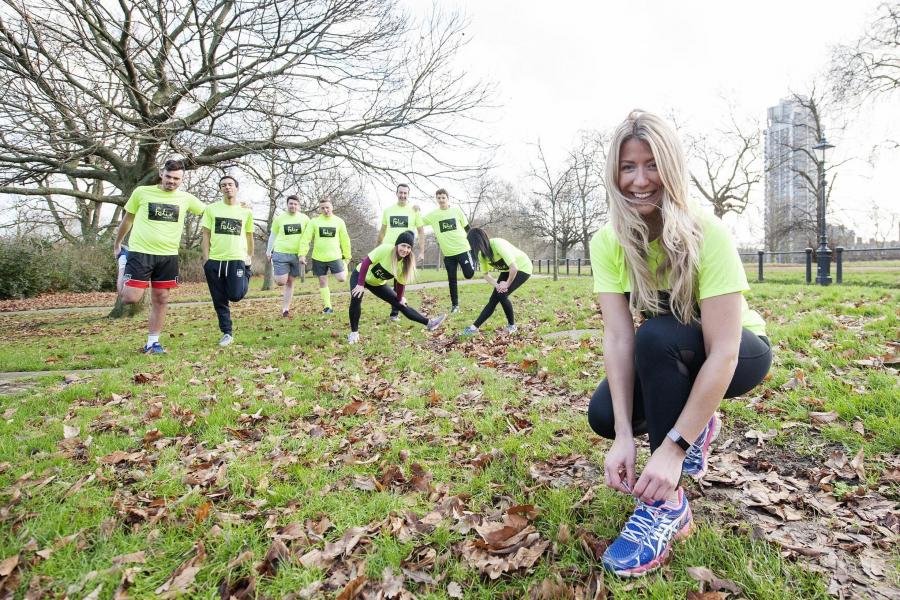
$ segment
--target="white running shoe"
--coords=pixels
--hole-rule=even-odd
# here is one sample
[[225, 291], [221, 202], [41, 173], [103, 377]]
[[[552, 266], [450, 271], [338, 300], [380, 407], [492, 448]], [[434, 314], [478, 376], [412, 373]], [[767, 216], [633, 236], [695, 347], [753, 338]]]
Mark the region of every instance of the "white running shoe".
[[218, 343], [220, 347], [224, 347], [229, 345], [233, 343], [234, 339], [231, 334], [224, 334]]
[[359, 333], [357, 332], [350, 332], [348, 335], [348, 343], [352, 345], [357, 344], [359, 343], [360, 339]]
[[512, 334], [517, 332], [518, 328], [516, 324], [508, 324], [504, 329], [507, 334]]

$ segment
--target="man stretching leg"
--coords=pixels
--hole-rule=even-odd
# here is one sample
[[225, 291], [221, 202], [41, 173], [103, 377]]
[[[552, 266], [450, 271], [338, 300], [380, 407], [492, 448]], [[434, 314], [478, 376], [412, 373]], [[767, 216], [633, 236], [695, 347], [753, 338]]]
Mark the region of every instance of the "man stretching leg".
[[298, 196], [292, 195], [286, 199], [287, 212], [280, 215], [273, 220], [267, 246], [267, 258], [272, 261], [275, 283], [279, 286], [283, 286], [282, 317], [288, 317], [293, 294], [294, 279], [302, 274], [299, 256], [300, 243], [302, 235], [311, 219], [299, 211], [300, 203]]
[[208, 206], [203, 216], [201, 248], [204, 265], [204, 272], [217, 317], [220, 330], [223, 335], [219, 342], [220, 347], [230, 345], [233, 341], [233, 327], [229, 303], [238, 302], [245, 296], [249, 288], [251, 261], [254, 247], [253, 230], [253, 219], [251, 211], [238, 202], [237, 195], [239, 184], [233, 176], [225, 176], [220, 179], [220, 187], [224, 199]]
[[159, 341], [165, 318], [170, 290], [177, 287], [178, 273], [178, 254], [186, 211], [198, 214], [203, 214], [205, 205], [193, 195], [178, 189], [183, 180], [185, 166], [183, 161], [172, 159], [166, 161], [160, 172], [160, 184], [153, 186], [139, 186], [134, 190], [125, 206], [125, 214], [114, 241], [114, 255], [118, 258], [122, 248], [122, 242], [130, 232], [129, 249], [124, 276], [125, 281], [122, 292], [122, 299], [125, 304], [134, 304], [140, 302], [146, 288], [151, 286], [151, 301], [148, 338], [142, 352], [153, 354], [165, 352]]
[[451, 314], [459, 311], [457, 276], [457, 265], [461, 268], [465, 279], [471, 279], [475, 271], [475, 267], [470, 254], [470, 246], [466, 236], [469, 229], [469, 224], [461, 209], [455, 206], [451, 207], [449, 203], [449, 193], [442, 188], [436, 191], [435, 195], [439, 208], [427, 214], [424, 218], [424, 222], [432, 227], [444, 258], [444, 263], [447, 273], [448, 283], [451, 300]]
[[350, 238], [344, 221], [333, 214], [333, 206], [330, 200], [324, 199], [319, 202], [319, 215], [310, 221], [301, 239], [299, 256], [301, 263], [305, 265], [310, 243], [313, 244], [312, 258], [313, 273], [318, 277], [321, 297], [324, 306], [323, 313], [328, 314], [333, 313], [327, 276], [329, 271], [333, 274], [338, 282], [346, 282], [346, 262], [351, 256]]

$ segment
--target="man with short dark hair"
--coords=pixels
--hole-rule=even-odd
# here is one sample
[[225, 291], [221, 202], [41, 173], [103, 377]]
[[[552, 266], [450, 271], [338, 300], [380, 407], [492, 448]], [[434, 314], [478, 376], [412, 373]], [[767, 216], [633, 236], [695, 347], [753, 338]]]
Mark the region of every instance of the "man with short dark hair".
[[294, 279], [303, 275], [299, 258], [300, 240], [311, 219], [300, 211], [300, 199], [295, 195], [289, 195], [286, 200], [287, 212], [280, 215], [273, 220], [267, 245], [266, 256], [272, 261], [275, 283], [279, 286], [283, 286], [282, 316], [288, 318], [293, 294]]
[[330, 200], [326, 198], [319, 201], [319, 215], [311, 220], [302, 236], [299, 254], [301, 263], [306, 265], [306, 256], [311, 242], [313, 246], [312, 257], [313, 274], [318, 277], [320, 292], [324, 306], [323, 314], [333, 314], [327, 276], [330, 270], [338, 282], [346, 281], [346, 263], [351, 257], [350, 238], [344, 221], [333, 214], [333, 206]]
[[[397, 204], [389, 207], [382, 213], [382, 225], [377, 240], [377, 245], [394, 243], [399, 235], [406, 231], [419, 234], [418, 240], [419, 252], [416, 258], [421, 264], [424, 260], [425, 251], [424, 234], [424, 225], [419, 209], [408, 205], [410, 187], [405, 183], [400, 183], [396, 188]], [[399, 312], [392, 309], [390, 316], [391, 321], [399, 322]]]
[[459, 312], [458, 288], [457, 279], [457, 266], [461, 269], [466, 279], [471, 279], [475, 271], [475, 266], [470, 254], [470, 246], [466, 236], [469, 229], [469, 224], [462, 210], [456, 206], [450, 207], [449, 194], [446, 189], [440, 188], [435, 193], [435, 197], [438, 204], [438, 209], [430, 212], [424, 218], [424, 223], [431, 226], [444, 258], [444, 263], [447, 273], [448, 283], [451, 300], [451, 313]]
[[183, 160], [171, 159], [166, 161], [160, 172], [160, 184], [153, 186], [139, 186], [134, 190], [125, 206], [125, 215], [118, 230], [114, 243], [114, 255], [118, 258], [121, 252], [123, 239], [130, 233], [128, 253], [124, 276], [125, 282], [121, 294], [124, 304], [134, 304], [140, 301], [146, 288], [151, 287], [151, 304], [148, 327], [148, 341], [141, 351], [148, 354], [157, 354], [165, 352], [159, 341], [166, 314], [170, 289], [177, 287], [178, 279], [178, 254], [186, 211], [196, 214], [203, 214], [205, 205], [193, 195], [178, 189], [184, 178], [185, 166]]
[[219, 180], [223, 199], [208, 206], [203, 217], [201, 247], [205, 275], [222, 336], [219, 342], [220, 346], [229, 346], [233, 341], [233, 327], [229, 302], [238, 302], [245, 296], [249, 288], [251, 263], [254, 245], [252, 212], [240, 204], [237, 197], [239, 183], [234, 177], [226, 175]]

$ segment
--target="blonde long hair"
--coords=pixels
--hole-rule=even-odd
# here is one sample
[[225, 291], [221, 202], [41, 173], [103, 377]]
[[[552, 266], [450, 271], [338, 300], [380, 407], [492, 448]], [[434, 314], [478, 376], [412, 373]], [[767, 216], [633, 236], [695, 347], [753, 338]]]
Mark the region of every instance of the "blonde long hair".
[[[667, 273], [671, 290], [669, 301], [671, 313], [681, 322], [687, 324], [695, 317], [695, 291], [702, 238], [702, 227], [688, 200], [688, 172], [684, 153], [675, 131], [657, 115], [634, 109], [614, 132], [606, 165], [606, 180], [609, 199], [610, 219], [615, 234], [624, 252], [625, 264], [631, 282], [630, 307], [633, 312], [661, 313], [667, 311], [657, 292], [657, 280], [661, 286]], [[637, 211], [626, 199], [618, 185], [621, 146], [630, 139], [637, 139], [649, 144], [664, 189], [661, 204], [662, 230], [659, 236], [660, 244], [665, 256], [656, 273], [651, 273], [647, 260], [650, 232], [647, 224]]]
[[410, 284], [415, 281], [416, 273], [416, 260], [412, 248], [409, 254], [405, 258], [401, 258], [398, 253], [396, 244], [394, 246], [391, 255], [392, 272], [397, 278], [398, 270], [398, 264], [402, 264], [402, 270], [401, 274], [403, 281], [403, 285]]

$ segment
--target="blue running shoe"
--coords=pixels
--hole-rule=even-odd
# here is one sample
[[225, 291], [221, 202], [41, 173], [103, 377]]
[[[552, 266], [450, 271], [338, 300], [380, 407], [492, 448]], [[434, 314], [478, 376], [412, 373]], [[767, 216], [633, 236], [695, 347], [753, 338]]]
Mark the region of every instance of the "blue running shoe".
[[711, 443], [717, 438], [720, 430], [721, 423], [718, 413], [714, 413], [707, 425], [686, 453], [683, 465], [682, 472], [694, 478], [699, 479], [706, 473]]
[[142, 348], [141, 352], [145, 354], [162, 354], [167, 352], [158, 342], [154, 342], [152, 345], [146, 346]]
[[681, 488], [678, 489], [678, 501], [666, 503], [656, 506], [640, 503], [626, 524], [618, 538], [607, 548], [602, 557], [602, 563], [606, 569], [622, 577], [640, 576], [660, 566], [668, 554], [674, 539], [681, 539], [690, 534], [692, 523], [692, 513], [688, 502]]

